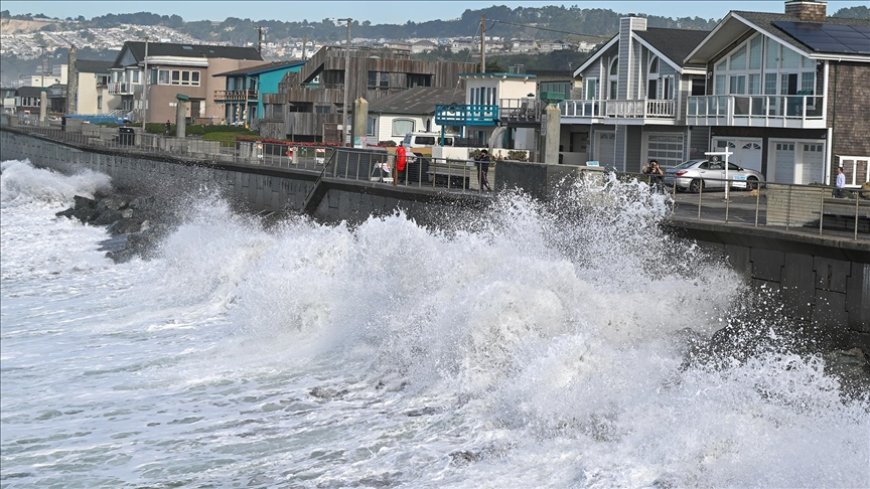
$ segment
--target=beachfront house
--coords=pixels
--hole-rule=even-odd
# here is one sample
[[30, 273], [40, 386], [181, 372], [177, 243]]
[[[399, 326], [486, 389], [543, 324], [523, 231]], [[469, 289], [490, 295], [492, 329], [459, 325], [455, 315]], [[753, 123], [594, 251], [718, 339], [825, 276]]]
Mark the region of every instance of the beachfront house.
[[[193, 123], [212, 124], [225, 122], [225, 105], [215, 103], [214, 95], [216, 91], [225, 89], [224, 78], [213, 78], [215, 74], [262, 64], [263, 60], [256, 48], [226, 46], [132, 41], [126, 41], [112, 66], [112, 78], [109, 93], [121, 97], [121, 108], [129, 119], [141, 121], [144, 117], [149, 122], [174, 121], [176, 116], [176, 96], [181, 94], [189, 98], [186, 108], [186, 115]], [[145, 68], [147, 62], [148, 78], [146, 85]]]

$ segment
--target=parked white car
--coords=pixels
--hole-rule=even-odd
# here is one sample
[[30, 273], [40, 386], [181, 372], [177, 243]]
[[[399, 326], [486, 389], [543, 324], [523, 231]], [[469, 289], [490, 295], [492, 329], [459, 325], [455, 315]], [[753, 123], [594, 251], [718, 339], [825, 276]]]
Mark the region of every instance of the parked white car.
[[[702, 189], [724, 188], [726, 179], [725, 164], [721, 161], [699, 160], [690, 160], [673, 167], [666, 168], [664, 181], [665, 185], [676, 185], [677, 190], [687, 190], [691, 192], [698, 192]], [[764, 178], [761, 173], [754, 170], [742, 168], [735, 164], [729, 162], [727, 179], [731, 182], [729, 187], [749, 190], [754, 189], [764, 182]]]

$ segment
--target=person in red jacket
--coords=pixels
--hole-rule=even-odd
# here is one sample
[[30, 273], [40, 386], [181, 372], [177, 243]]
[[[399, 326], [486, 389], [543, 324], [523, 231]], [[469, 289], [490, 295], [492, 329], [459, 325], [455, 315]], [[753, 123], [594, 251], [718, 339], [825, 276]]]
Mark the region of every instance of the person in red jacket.
[[405, 171], [407, 161], [406, 150], [403, 145], [399, 145], [396, 150], [396, 167], [398, 172], [401, 173]]

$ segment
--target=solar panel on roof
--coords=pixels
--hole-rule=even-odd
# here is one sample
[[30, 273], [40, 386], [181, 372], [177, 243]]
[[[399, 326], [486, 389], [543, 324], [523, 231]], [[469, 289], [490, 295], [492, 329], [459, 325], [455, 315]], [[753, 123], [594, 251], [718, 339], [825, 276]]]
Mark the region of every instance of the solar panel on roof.
[[782, 21], [776, 21], [772, 24], [815, 52], [821, 52], [843, 54], [865, 54], [870, 55], [870, 25], [837, 24]]

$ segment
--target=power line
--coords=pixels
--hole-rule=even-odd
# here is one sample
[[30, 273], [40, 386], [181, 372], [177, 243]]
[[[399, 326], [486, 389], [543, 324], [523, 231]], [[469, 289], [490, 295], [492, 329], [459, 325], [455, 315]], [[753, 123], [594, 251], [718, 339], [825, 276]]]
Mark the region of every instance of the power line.
[[608, 39], [613, 36], [606, 36], [586, 34], [579, 33], [559, 30], [532, 25], [515, 23], [501, 20], [492, 20], [493, 24], [500, 23], [514, 26], [523, 27], [547, 31], [565, 34], [575, 35], [579, 36], [592, 37], [604, 39]]

